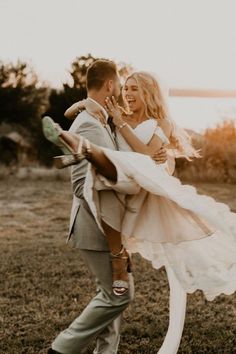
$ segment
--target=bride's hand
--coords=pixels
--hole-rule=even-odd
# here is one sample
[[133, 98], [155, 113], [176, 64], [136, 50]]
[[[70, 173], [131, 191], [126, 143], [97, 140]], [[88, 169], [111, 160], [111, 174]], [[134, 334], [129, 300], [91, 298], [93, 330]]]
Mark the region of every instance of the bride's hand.
[[123, 112], [121, 108], [118, 104], [113, 96], [112, 96], [111, 100], [108, 96], [105, 100], [105, 104], [106, 103], [105, 107], [110, 116], [111, 116], [116, 127], [118, 127], [124, 123], [123, 116]]

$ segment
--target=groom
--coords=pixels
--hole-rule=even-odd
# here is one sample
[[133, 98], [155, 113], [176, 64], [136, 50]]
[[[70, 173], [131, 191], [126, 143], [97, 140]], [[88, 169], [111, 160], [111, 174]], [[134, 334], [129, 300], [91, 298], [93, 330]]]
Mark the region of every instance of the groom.
[[[81, 314], [75, 319], [69, 327], [59, 334], [52, 344], [52, 349], [48, 352], [52, 353], [73, 354], [80, 354], [96, 337], [96, 347], [94, 351], [95, 354], [105, 353], [110, 354], [117, 353], [120, 334], [121, 314], [128, 305], [132, 297], [132, 290], [121, 296], [114, 295], [112, 289], [112, 276], [109, 249], [105, 236], [99, 229], [86, 202], [83, 197], [83, 189], [88, 163], [85, 159], [78, 164], [72, 167], [72, 184], [74, 195], [71, 215], [70, 230], [69, 235], [70, 243], [75, 247], [79, 248], [82, 256], [96, 280], [98, 292]], [[115, 96], [117, 99], [120, 94], [120, 83], [115, 63], [104, 60], [98, 60], [89, 67], [87, 74], [87, 85], [88, 97], [93, 99], [103, 107], [106, 97]], [[69, 130], [74, 133], [78, 133], [98, 145], [112, 149], [117, 150], [118, 146], [114, 135], [108, 125], [103, 125], [97, 120], [84, 110], [75, 120]], [[117, 209], [114, 214], [118, 219], [121, 214], [123, 206], [117, 201], [113, 192], [109, 191], [103, 191], [104, 197], [108, 199], [112, 208]], [[134, 288], [133, 287], [132, 275], [130, 278], [130, 289]], [[108, 118], [108, 113], [104, 109], [104, 115]]]
[[[129, 291], [121, 296], [115, 295], [112, 290], [112, 276], [109, 249], [105, 235], [100, 231], [92, 214], [83, 196], [83, 190], [88, 163], [85, 159], [78, 164], [72, 167], [72, 173], [71, 177], [74, 196], [71, 214], [69, 241], [73, 246], [78, 248], [85, 262], [96, 280], [97, 289], [97, 293], [79, 316], [72, 322], [70, 326], [59, 334], [52, 344], [52, 348], [47, 353], [76, 354], [82, 353], [91, 342], [96, 338], [96, 347], [93, 354], [117, 354], [120, 337], [120, 329], [122, 314], [133, 297], [133, 279], [130, 273], [130, 284]], [[100, 105], [107, 121], [108, 115], [103, 107], [105, 102], [105, 97], [113, 97], [118, 98], [120, 94], [120, 82], [115, 63], [107, 60], [97, 60], [88, 68], [87, 75], [87, 87], [88, 97], [94, 100]], [[100, 121], [91, 116], [87, 111], [84, 111], [77, 116], [70, 129], [70, 132], [79, 134], [85, 137], [91, 142], [104, 147], [115, 150], [119, 149], [115, 136], [110, 128], [107, 124], [102, 125]], [[107, 199], [114, 210], [114, 214], [117, 219], [123, 215], [123, 206], [115, 196], [114, 191], [100, 191], [102, 197]], [[74, 104], [75, 113], [79, 113]], [[162, 163], [164, 157], [160, 156]]]

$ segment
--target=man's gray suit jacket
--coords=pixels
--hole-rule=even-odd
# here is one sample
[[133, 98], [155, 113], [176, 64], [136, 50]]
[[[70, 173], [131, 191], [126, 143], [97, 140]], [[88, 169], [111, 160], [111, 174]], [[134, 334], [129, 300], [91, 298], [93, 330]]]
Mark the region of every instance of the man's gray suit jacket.
[[[73, 166], [72, 165], [71, 176], [73, 192], [73, 200], [70, 220], [70, 224], [68, 240], [72, 245], [81, 249], [103, 251], [107, 251], [109, 250], [105, 235], [100, 231], [92, 214], [83, 196], [83, 190], [85, 178], [87, 172], [88, 164], [87, 160], [82, 160], [81, 162]], [[100, 146], [115, 150], [117, 149], [117, 145], [109, 126], [105, 127], [97, 120], [85, 111], [79, 114], [71, 126], [69, 131], [72, 133], [77, 133], [88, 139], [91, 142]], [[111, 198], [111, 206], [118, 201], [117, 200], [112, 191], [102, 191], [99, 193], [107, 193], [106, 198]]]

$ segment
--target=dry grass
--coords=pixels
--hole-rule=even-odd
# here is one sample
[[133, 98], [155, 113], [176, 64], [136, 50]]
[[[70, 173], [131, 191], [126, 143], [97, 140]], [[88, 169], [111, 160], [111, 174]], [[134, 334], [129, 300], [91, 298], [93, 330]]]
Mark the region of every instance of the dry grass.
[[[63, 329], [79, 314], [94, 292], [93, 282], [83, 264], [77, 251], [65, 245], [65, 239], [71, 202], [70, 186], [68, 181], [33, 179], [0, 179], [0, 193], [1, 217], [0, 230], [1, 246], [0, 319], [1, 325], [0, 354], [28, 354], [45, 353], [51, 342], [58, 332]], [[125, 313], [122, 337], [119, 353], [124, 354], [147, 353], [155, 353], [161, 344], [168, 326], [168, 288], [164, 270], [154, 271], [148, 263], [136, 255], [134, 259], [135, 267], [136, 293], [135, 301]], [[206, 302], [201, 293], [197, 293], [188, 296], [188, 302], [185, 327], [179, 353], [188, 353], [231, 354], [236, 353], [236, 296], [220, 296], [213, 302]], [[224, 202], [228, 202], [232, 209], [236, 211], [236, 185], [198, 184], [200, 191], [211, 195]], [[92, 354], [92, 345], [87, 352]]]

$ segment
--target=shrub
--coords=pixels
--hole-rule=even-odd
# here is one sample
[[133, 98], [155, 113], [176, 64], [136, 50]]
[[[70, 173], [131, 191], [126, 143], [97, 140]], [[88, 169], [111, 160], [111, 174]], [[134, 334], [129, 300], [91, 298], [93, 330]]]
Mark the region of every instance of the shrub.
[[[200, 149], [202, 157], [191, 162], [181, 159], [176, 163], [178, 177], [185, 179], [197, 181], [221, 182], [234, 183], [236, 182], [236, 122], [233, 120], [229, 120], [219, 124], [215, 128], [207, 129], [202, 137]], [[197, 143], [193, 137], [193, 144], [198, 143], [199, 148], [199, 139]]]

